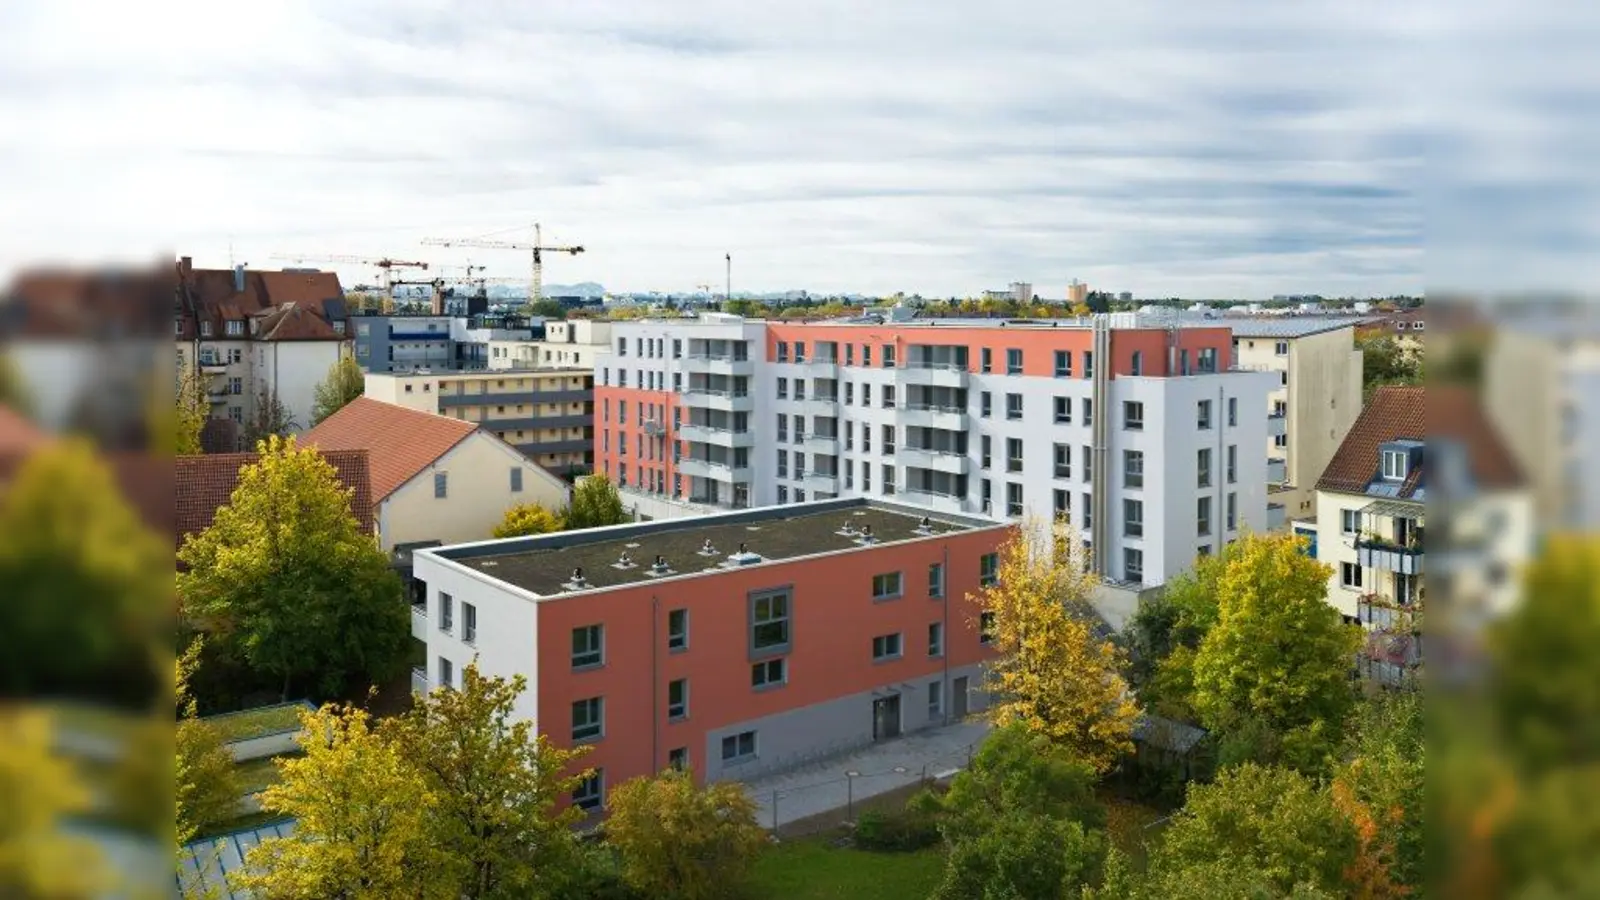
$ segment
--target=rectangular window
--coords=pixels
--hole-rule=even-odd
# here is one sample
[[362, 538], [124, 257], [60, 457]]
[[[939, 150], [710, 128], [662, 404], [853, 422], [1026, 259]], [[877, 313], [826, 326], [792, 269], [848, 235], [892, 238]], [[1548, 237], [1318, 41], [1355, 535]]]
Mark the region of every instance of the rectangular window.
[[1226, 495], [1226, 528], [1231, 531], [1237, 529], [1237, 495], [1231, 492]]
[[1135, 583], [1141, 583], [1143, 575], [1143, 551], [1135, 548], [1124, 548], [1124, 580]]
[[980, 356], [981, 364], [980, 368], [982, 373], [988, 373], [992, 372], [992, 350], [989, 348], [982, 348]]
[[895, 347], [891, 344], [882, 345], [882, 360], [881, 365], [885, 368], [894, 368], [896, 363]]
[[980, 392], [980, 416], [984, 418], [990, 417], [992, 409], [991, 399], [991, 394], [987, 391]]
[[1124, 535], [1131, 537], [1143, 537], [1143, 504], [1141, 500], [1123, 499], [1124, 525]]
[[994, 639], [995, 613], [991, 612], [981, 612], [979, 618], [979, 631], [980, 643], [987, 644], [991, 643]]
[[778, 399], [787, 399], [788, 395], [788, 379], [783, 377], [779, 377], [776, 382], [776, 395]]
[[929, 623], [928, 630], [928, 656], [933, 657], [943, 656], [943, 625], [939, 622]]
[[862, 365], [870, 367], [872, 364], [872, 349], [870, 344], [862, 344]]
[[1070, 398], [1058, 396], [1053, 398], [1054, 407], [1053, 414], [1055, 424], [1070, 424], [1072, 419]]
[[776, 466], [777, 472], [777, 476], [781, 478], [787, 477], [788, 473], [788, 451], [783, 449], [777, 449], [777, 461]]
[[1226, 449], [1226, 481], [1230, 484], [1236, 483], [1237, 477], [1237, 445], [1229, 445]]
[[1053, 510], [1054, 516], [1058, 519], [1067, 520], [1070, 516], [1070, 495], [1068, 491], [1061, 489], [1053, 489]]
[[733, 763], [740, 762], [755, 758], [757, 754], [757, 733], [753, 730], [723, 737], [721, 743], [721, 760], [725, 763]]
[[781, 363], [788, 362], [789, 356], [789, 350], [787, 341], [779, 341], [776, 345], [776, 361]]
[[1006, 350], [1007, 360], [1007, 375], [1021, 375], [1023, 372], [1023, 352], [1021, 349], [1011, 348]]
[[688, 750], [685, 746], [669, 750], [669, 766], [675, 770], [680, 771], [687, 770], [690, 764]]
[[509, 470], [510, 482], [510, 491], [514, 493], [523, 491], [523, 471], [521, 467], [514, 467]]
[[595, 740], [603, 737], [603, 718], [604, 702], [601, 696], [574, 701], [572, 705], [572, 726], [571, 737], [574, 742]]
[[899, 598], [902, 594], [902, 572], [893, 572], [873, 576], [872, 583], [872, 599], [876, 601]]
[[599, 810], [603, 805], [603, 769], [596, 769], [592, 774], [582, 780], [574, 790], [572, 796], [573, 806], [588, 812]]
[[786, 485], [781, 484], [777, 486], [777, 503], [784, 504], [788, 502], [788, 489]]
[[573, 670], [598, 666], [603, 663], [603, 626], [598, 624], [572, 628], [572, 646], [571, 661]]
[[881, 451], [883, 455], [893, 455], [895, 448], [895, 426], [891, 424], [886, 424], [882, 426], [882, 432]]
[[1123, 407], [1124, 413], [1124, 430], [1142, 431], [1144, 422], [1144, 406], [1142, 402], [1132, 401], [1124, 401]]
[[1212, 532], [1212, 520], [1211, 497], [1200, 497], [1197, 502], [1197, 534], [1201, 536], [1209, 536]]
[[781, 686], [786, 683], [786, 660], [782, 658], [761, 661], [753, 664], [751, 684], [753, 689], [763, 689]]
[[761, 655], [767, 655], [786, 652], [790, 644], [789, 595], [787, 591], [775, 591], [751, 595], [750, 603], [751, 651]]
[[1054, 478], [1071, 478], [1071, 461], [1070, 444], [1054, 444]]
[[454, 609], [454, 601], [452, 595], [440, 591], [439, 597], [440, 603], [440, 630], [448, 634], [453, 631]]
[[1358, 533], [1360, 514], [1358, 509], [1340, 509], [1341, 529], [1341, 534], [1352, 535]]
[[848, 343], [844, 345], [845, 353], [844, 365], [854, 365], [854, 344]]
[[871, 384], [862, 384], [861, 398], [861, 406], [871, 406]]
[[930, 598], [938, 599], [944, 597], [944, 574], [942, 564], [935, 563], [929, 565], [928, 576], [928, 590]]
[[680, 359], [682, 356], [682, 343], [681, 339], [674, 338], [672, 341], [672, 359]]
[[980, 438], [980, 464], [982, 469], [990, 469], [992, 462], [992, 440], [990, 435], [982, 435]]
[[1081, 399], [1082, 423], [1086, 426], [1092, 426], [1093, 422], [1093, 403], [1092, 399], [1086, 398]]
[[1007, 438], [1007, 471], [1013, 473], [1023, 473], [1023, 443], [1021, 439], [1015, 438]]
[[454, 688], [453, 673], [453, 663], [448, 659], [441, 656], [438, 660], [439, 686], [449, 688]]
[[1059, 378], [1068, 377], [1072, 374], [1071, 369], [1071, 351], [1057, 350], [1054, 354], [1054, 375]]
[[477, 627], [476, 608], [473, 604], [462, 602], [463, 616], [463, 641], [469, 645], [475, 644]]
[[677, 721], [686, 718], [688, 714], [688, 697], [689, 691], [687, 679], [677, 679], [669, 682], [668, 687], [667, 713], [669, 721]]
[[1082, 518], [1083, 519], [1082, 528], [1089, 529], [1093, 527], [1093, 517], [1092, 494], [1085, 492], [1081, 494]]
[[1007, 516], [1012, 517], [1021, 517], [1023, 513], [1023, 485], [1016, 482], [1007, 482]]
[[667, 621], [667, 642], [669, 651], [679, 651], [687, 649], [689, 636], [689, 611], [685, 608], [669, 610]]
[[980, 585], [985, 586], [992, 586], [998, 582], [998, 576], [999, 562], [997, 553], [990, 553], [980, 556]]
[[844, 386], [844, 403], [851, 406], [854, 402], [854, 383], [846, 382]]
[[943, 719], [942, 691], [943, 685], [941, 681], [933, 681], [928, 683], [928, 712], [930, 721]]
[[444, 472], [436, 472], [434, 475], [434, 495], [436, 499], [442, 499], [447, 498], [448, 492], [448, 473]]
[[1212, 426], [1212, 412], [1211, 401], [1207, 400], [1202, 400], [1197, 403], [1197, 428], [1201, 430], [1209, 430]]
[[890, 464], [884, 464], [881, 471], [882, 485], [882, 493], [886, 495], [891, 495], [895, 493], [896, 489], [896, 484], [894, 479], [895, 473], [895, 467]]
[[1385, 480], [1402, 481], [1406, 479], [1408, 474], [1408, 464], [1407, 455], [1404, 451], [1386, 450], [1382, 454], [1382, 475]]
[[1142, 451], [1130, 450], [1125, 450], [1123, 454], [1124, 470], [1124, 488], [1142, 488], [1144, 484], [1144, 455]]
[[1023, 416], [1023, 396], [1019, 393], [1007, 393], [1006, 398], [1007, 420], [1021, 420]]
[[901, 633], [896, 633], [878, 636], [873, 638], [872, 651], [873, 658], [875, 662], [898, 658], [902, 655], [902, 646]]
[[1288, 354], [1289, 345], [1287, 341], [1277, 341], [1275, 344], [1275, 354], [1278, 355], [1283, 356]]
[[1362, 581], [1363, 570], [1357, 563], [1344, 562], [1340, 563], [1341, 585], [1346, 588], [1359, 589], [1363, 586]]
[[804, 363], [806, 356], [806, 346], [804, 342], [797, 341], [794, 345], [794, 361], [797, 363]]
[[1227, 425], [1232, 427], [1237, 425], [1237, 398], [1227, 398]]
[[1094, 378], [1094, 356], [1092, 351], [1083, 351], [1084, 375], [1085, 378]]
[[1133, 351], [1131, 358], [1130, 375], [1134, 376], [1138, 376], [1142, 375], [1142, 351]]
[[894, 408], [896, 405], [896, 395], [895, 386], [891, 384], [883, 386], [881, 406], [884, 408]]
[[1197, 488], [1207, 488], [1211, 486], [1212, 457], [1211, 448], [1202, 448], [1197, 451]]
[[1089, 445], [1081, 445], [1081, 452], [1082, 480], [1086, 482], [1092, 481], [1092, 447]]

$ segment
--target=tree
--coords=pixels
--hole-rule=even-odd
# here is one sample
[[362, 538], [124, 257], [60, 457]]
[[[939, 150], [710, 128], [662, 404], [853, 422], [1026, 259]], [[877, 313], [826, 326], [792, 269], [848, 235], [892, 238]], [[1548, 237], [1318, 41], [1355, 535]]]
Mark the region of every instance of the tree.
[[7, 407], [24, 416], [30, 416], [34, 410], [33, 396], [20, 370], [9, 353], [0, 352], [0, 406]]
[[112, 474], [85, 440], [69, 439], [38, 450], [27, 459], [0, 501], [0, 584], [4, 584], [4, 602], [0, 602], [0, 689], [7, 697], [69, 694], [113, 699], [144, 706], [165, 677], [154, 664], [171, 640], [171, 589], [162, 574], [170, 547], [152, 533], [126, 502]]
[[565, 515], [566, 529], [573, 530], [614, 525], [628, 521], [628, 515], [615, 485], [605, 474], [596, 474], [584, 479], [573, 491], [569, 508]]
[[256, 397], [253, 412], [245, 424], [244, 435], [247, 444], [253, 445], [272, 437], [287, 437], [298, 428], [298, 424], [275, 392], [263, 387]]
[[1329, 568], [1300, 552], [1299, 537], [1285, 534], [1244, 536], [1217, 581], [1218, 622], [1203, 639], [1194, 660], [1195, 706], [1208, 729], [1222, 733], [1251, 724], [1265, 725], [1281, 744], [1281, 756], [1304, 771], [1320, 771], [1341, 735], [1344, 720], [1355, 698], [1348, 679], [1360, 641], [1359, 629], [1343, 623], [1337, 611], [1324, 600]]
[[428, 790], [418, 769], [392, 744], [376, 734], [366, 713], [354, 707], [328, 707], [302, 714], [304, 757], [279, 761], [281, 780], [262, 794], [264, 809], [296, 818], [293, 836], [267, 839], [247, 853], [245, 870], [234, 877], [234, 887], [262, 898], [372, 900], [395, 897], [444, 898], [453, 896], [440, 850], [433, 845], [427, 827], [428, 811], [441, 799]]
[[1335, 805], [1355, 827], [1358, 843], [1356, 860], [1345, 877], [1358, 897], [1372, 898], [1404, 896], [1422, 891], [1424, 854], [1423, 812], [1426, 745], [1420, 697], [1410, 692], [1384, 692], [1359, 704], [1353, 717], [1345, 761], [1336, 769], [1331, 788]]
[[318, 424], [364, 393], [364, 373], [353, 356], [343, 355], [328, 371], [326, 378], [315, 387], [312, 426]]
[[614, 789], [608, 801], [607, 841], [619, 853], [624, 881], [645, 896], [686, 900], [698, 900], [727, 895], [740, 883], [767, 842], [766, 833], [756, 821], [756, 807], [740, 785], [732, 782], [716, 782], [697, 789], [691, 771], [667, 770], [655, 776], [631, 779]]
[[195, 717], [195, 702], [188, 692], [188, 679], [198, 663], [202, 642], [196, 640], [176, 661], [176, 692], [179, 714], [176, 732], [176, 817], [177, 843], [181, 846], [191, 841], [201, 828], [226, 820], [235, 814], [239, 799], [243, 793], [234, 760], [216, 731]]
[[1049, 900], [1079, 897], [1081, 888], [1093, 878], [1105, 853], [1104, 833], [1086, 831], [1081, 823], [1051, 818], [1035, 818], [1010, 811], [996, 820], [990, 829], [949, 849], [944, 875], [931, 900], [965, 900], [978, 897], [1015, 898]]
[[537, 504], [527, 503], [514, 506], [507, 510], [503, 519], [493, 530], [493, 537], [503, 538], [553, 533], [562, 530], [564, 525], [562, 518]]
[[1221, 553], [1198, 559], [1191, 571], [1170, 580], [1159, 595], [1141, 604], [1121, 637], [1129, 652], [1130, 681], [1138, 691], [1141, 702], [1155, 714], [1183, 721], [1196, 721], [1198, 717], [1193, 708], [1193, 663], [1196, 650], [1218, 619], [1217, 585], [1226, 564], [1236, 553], [1235, 545], [1227, 545]]
[[1222, 772], [1214, 784], [1192, 784], [1184, 808], [1174, 817], [1149, 861], [1150, 872], [1169, 875], [1214, 865], [1236, 866], [1263, 874], [1277, 891], [1288, 893], [1308, 883], [1335, 896], [1346, 896], [1344, 873], [1356, 857], [1357, 837], [1353, 824], [1337, 809], [1329, 792], [1310, 779], [1290, 769], [1246, 763]]
[[1085, 552], [1075, 530], [1063, 530], [1064, 539], [1036, 521], [1029, 521], [1001, 548], [997, 582], [968, 597], [991, 622], [988, 629], [998, 657], [988, 669], [989, 690], [998, 700], [990, 710], [997, 724], [1021, 722], [1103, 774], [1132, 749], [1131, 730], [1138, 712], [1120, 672], [1119, 654], [1113, 643], [1095, 634], [1089, 596], [1097, 581], [1084, 564]]
[[110, 884], [108, 870], [96, 843], [63, 833], [68, 818], [90, 811], [93, 799], [74, 766], [59, 755], [54, 746], [52, 721], [45, 712], [23, 707], [0, 708], [0, 796], [6, 799], [0, 819], [0, 896], [49, 900], [75, 900], [101, 895]]
[[171, 428], [157, 427], [154, 431], [159, 436], [170, 433], [172, 437], [172, 452], [181, 455], [202, 454], [201, 433], [210, 414], [210, 406], [203, 377], [198, 367], [191, 367], [182, 371], [179, 377], [174, 398]]
[[1363, 376], [1364, 398], [1369, 398], [1377, 386], [1418, 384], [1421, 379], [1421, 356], [1407, 353], [1393, 335], [1376, 335], [1356, 340], [1356, 348], [1363, 353]]
[[550, 896], [577, 862], [578, 848], [572, 826], [582, 815], [573, 807], [558, 813], [555, 805], [579, 785], [586, 773], [573, 766], [589, 748], [570, 750], [555, 747], [526, 720], [513, 721], [515, 699], [526, 689], [526, 679], [519, 675], [510, 680], [484, 677], [472, 663], [463, 668], [461, 690], [439, 688], [417, 702], [409, 712], [385, 724], [384, 733], [398, 755], [416, 767], [432, 802], [428, 810], [430, 840], [448, 862], [452, 882], [460, 889], [454, 896], [478, 900]]
[[350, 490], [341, 486], [331, 464], [314, 449], [297, 447], [294, 439], [271, 438], [258, 445], [259, 461], [241, 468], [237, 487], [210, 527], [186, 540], [177, 557], [188, 568], [177, 577], [178, 594], [189, 612], [230, 642], [253, 669], [282, 678], [282, 695], [287, 700], [296, 677], [317, 676], [320, 692], [338, 692], [352, 673], [378, 682], [403, 668], [410, 640], [409, 614], [399, 579], [371, 535], [362, 532], [350, 509]]
[[1083, 900], [1173, 900], [1177, 898], [1206, 898], [1210, 900], [1336, 900], [1346, 895], [1323, 890], [1315, 885], [1303, 883], [1288, 891], [1276, 888], [1270, 876], [1244, 861], [1234, 858], [1198, 861], [1179, 866], [1169, 862], [1158, 869], [1139, 874], [1125, 855], [1113, 847], [1105, 864], [1106, 874], [1102, 887], [1084, 890]]

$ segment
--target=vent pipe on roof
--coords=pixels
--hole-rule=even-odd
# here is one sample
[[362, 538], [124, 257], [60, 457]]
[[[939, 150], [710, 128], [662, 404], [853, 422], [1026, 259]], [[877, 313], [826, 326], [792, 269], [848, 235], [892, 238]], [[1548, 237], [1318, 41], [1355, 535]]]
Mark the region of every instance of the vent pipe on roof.
[[242, 293], [245, 289], [245, 264], [239, 264], [234, 267], [234, 289], [236, 293]]
[[582, 567], [574, 567], [568, 586], [574, 588], [582, 588], [587, 586]]

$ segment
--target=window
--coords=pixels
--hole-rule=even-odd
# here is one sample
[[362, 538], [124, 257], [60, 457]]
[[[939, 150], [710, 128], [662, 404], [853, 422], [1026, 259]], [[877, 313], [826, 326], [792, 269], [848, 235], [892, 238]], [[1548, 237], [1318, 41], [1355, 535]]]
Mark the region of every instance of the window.
[[1125, 450], [1123, 454], [1124, 472], [1124, 488], [1142, 488], [1144, 484], [1143, 475], [1144, 463], [1144, 455], [1142, 451], [1130, 450]]
[[1227, 425], [1232, 427], [1237, 425], [1237, 398], [1227, 398]]
[[1142, 375], [1142, 351], [1134, 351], [1131, 356], [1130, 375], [1134, 376], [1138, 376]]
[[1207, 400], [1198, 401], [1197, 408], [1197, 428], [1203, 430], [1209, 430], [1212, 426], [1212, 414], [1211, 401]]
[[1288, 341], [1277, 341], [1275, 344], [1275, 354], [1278, 355], [1283, 356], [1288, 354], [1289, 346]]
[[1287, 434], [1282, 434], [1274, 436], [1273, 441], [1274, 447], [1282, 449], [1287, 447], [1287, 443], [1288, 439]]
[[597, 624], [573, 628], [572, 633], [572, 649], [571, 660], [573, 669], [578, 669], [598, 666], [603, 663], [603, 626]]
[[777, 458], [777, 476], [783, 478], [788, 476], [788, 451], [783, 449], [776, 450]]
[[992, 350], [989, 348], [982, 348], [980, 358], [982, 373], [988, 373], [992, 372]]
[[1092, 399], [1086, 398], [1081, 399], [1082, 423], [1086, 426], [1092, 426], [1093, 420], [1093, 403]]
[[930, 598], [944, 598], [944, 574], [942, 564], [935, 563], [929, 565], [928, 576], [928, 590]]
[[991, 416], [991, 394], [987, 391], [980, 392], [980, 417], [987, 418]]
[[442, 499], [447, 498], [448, 492], [448, 472], [436, 472], [434, 475], [434, 495], [436, 499]]
[[1071, 351], [1057, 350], [1054, 354], [1054, 375], [1059, 378], [1068, 377], [1072, 374], [1071, 369]]
[[1092, 494], [1087, 492], [1081, 493], [1083, 528], [1088, 529], [1093, 528], [1093, 517]]
[[670, 721], [678, 721], [686, 718], [688, 714], [688, 679], [677, 679], [669, 682], [668, 689], [667, 714]]
[[933, 681], [928, 683], [928, 712], [930, 720], [941, 719], [943, 715], [942, 692], [943, 685], [941, 681]]
[[[861, 461], [861, 479], [863, 491], [870, 491], [872, 486], [871, 471], [871, 463], [866, 461]], [[863, 437], [864, 445], [869, 443], [870, 432], [863, 428]], [[870, 450], [870, 446], [865, 446], [864, 449]]]
[[786, 652], [790, 643], [789, 614], [789, 595], [787, 591], [777, 591], [751, 595], [750, 603], [751, 652], [765, 655]]
[[845, 353], [844, 365], [854, 365], [854, 351], [855, 345], [848, 343], [844, 345]]
[[854, 401], [854, 383], [849, 382], [845, 383], [844, 402], [847, 405], [852, 405]]
[[788, 379], [783, 377], [779, 377], [776, 382], [776, 395], [778, 399], [787, 399], [788, 393]]
[[1013, 473], [1023, 473], [1023, 443], [1021, 439], [1015, 438], [1007, 438], [1007, 471]]
[[862, 390], [861, 392], [862, 398], [861, 402], [863, 406], [871, 406], [871, 384], [862, 384]]
[[786, 666], [784, 657], [754, 663], [752, 667], [752, 689], [762, 689], [782, 686], [786, 681]]
[[510, 491], [515, 493], [523, 491], [523, 471], [521, 467], [514, 467], [509, 470], [510, 482]]
[[225, 323], [225, 330], [227, 335], [234, 336], [240, 336], [244, 334], [244, 322], [241, 320], [230, 320]]
[[873, 638], [872, 653], [875, 662], [898, 658], [902, 655], [902, 646], [901, 633], [896, 633], [878, 636]]
[[1197, 488], [1207, 488], [1211, 486], [1212, 455], [1210, 448], [1202, 448], [1197, 451]]
[[1394, 450], [1385, 450], [1382, 454], [1382, 475], [1385, 480], [1402, 481], [1406, 479], [1408, 472], [1408, 464], [1407, 455], [1404, 451]]
[[681, 339], [674, 338], [672, 341], [672, 359], [680, 359], [682, 356], [682, 343]]
[[1130, 582], [1141, 583], [1143, 574], [1143, 551], [1135, 548], [1124, 548], [1124, 579]]
[[896, 599], [902, 595], [902, 572], [892, 572], [873, 576], [872, 583], [872, 600]]
[[603, 769], [595, 769], [593, 773], [582, 780], [572, 793], [572, 801], [574, 806], [587, 812], [592, 812], [599, 809], [603, 806]]
[[1006, 375], [1021, 375], [1023, 372], [1023, 352], [1021, 349], [1011, 348], [1006, 350], [1007, 364]]
[[929, 623], [928, 630], [928, 656], [933, 657], [940, 657], [943, 653], [943, 625], [939, 622]]
[[804, 342], [797, 341], [794, 345], [794, 361], [797, 363], [804, 363], [806, 356], [806, 346]]
[[1053, 489], [1053, 511], [1056, 518], [1064, 520], [1070, 518], [1070, 496], [1068, 491], [1061, 489]]
[[894, 478], [895, 474], [895, 467], [889, 463], [882, 466], [882, 493], [886, 495], [891, 495], [895, 493], [896, 487]]
[[469, 645], [475, 643], [477, 627], [476, 608], [473, 604], [462, 602], [463, 618], [463, 641]]
[[895, 426], [891, 424], [886, 424], [882, 426], [882, 433], [881, 452], [885, 455], [893, 455], [895, 448]]
[[1204, 536], [1210, 535], [1212, 527], [1211, 523], [1212, 511], [1211, 497], [1200, 497], [1197, 502], [1197, 534]]
[[1006, 411], [1008, 420], [1021, 420], [1023, 416], [1023, 396], [1019, 393], [1008, 393], [1006, 396]]
[[438, 660], [439, 686], [446, 687], [454, 687], [453, 674], [453, 663], [448, 659], [441, 656]]
[[1083, 351], [1084, 375], [1085, 378], [1093, 378], [1094, 374], [1094, 356], [1092, 351]]
[[1358, 509], [1340, 509], [1341, 533], [1349, 535], [1358, 533], [1359, 529], [1360, 514]]
[[[239, 395], [243, 393], [242, 381], [242, 377], [230, 377], [228, 390], [231, 395]], [[408, 389], [411, 386], [407, 385]]]
[[979, 618], [979, 633], [980, 643], [985, 644], [991, 643], [994, 639], [995, 615], [993, 612], [981, 612]]
[[1237, 526], [1237, 497], [1236, 493], [1231, 492], [1226, 495], [1226, 507], [1225, 520], [1227, 530], [1236, 530]]
[[[1212, 544], [1200, 544], [1197, 549], [1197, 557], [1209, 557], [1212, 552]], [[1229, 541], [1230, 545], [1233, 541]]]
[[862, 347], [862, 365], [870, 367], [872, 364], [872, 350], [871, 345], [863, 344]]
[[1016, 482], [1007, 482], [1007, 516], [1012, 517], [1021, 517], [1023, 513], [1023, 485]]
[[980, 585], [985, 586], [992, 586], [998, 582], [998, 553], [989, 553], [980, 556]]
[[755, 757], [757, 753], [757, 733], [753, 730], [723, 737], [721, 744], [721, 758], [724, 763], [742, 762]]
[[1237, 473], [1237, 449], [1236, 445], [1228, 445], [1226, 452], [1226, 482], [1230, 484], [1236, 483]]
[[1124, 401], [1123, 405], [1125, 430], [1143, 430], [1144, 412], [1144, 406], [1142, 402], [1132, 401]]
[[1070, 398], [1058, 396], [1053, 398], [1053, 419], [1056, 424], [1070, 424], [1072, 421]]
[[[777, 502], [780, 504], [784, 504], [788, 502], [788, 490], [787, 486], [781, 484], [777, 486]], [[779, 472], [781, 476], [783, 473]]]
[[576, 742], [600, 739], [603, 735], [603, 698], [595, 697], [575, 701], [572, 705], [572, 740]]
[[675, 770], [680, 771], [686, 770], [689, 766], [688, 748], [684, 747], [669, 750], [669, 766]]
[[1191, 371], [1189, 361], [1189, 349], [1181, 349], [1179, 352], [1179, 374], [1185, 376], [1190, 375]]
[[669, 651], [681, 651], [687, 649], [689, 633], [689, 611], [685, 608], [669, 610], [667, 621], [667, 642]]
[[1124, 521], [1124, 535], [1131, 537], [1143, 537], [1143, 504], [1141, 500], [1124, 499], [1123, 503]]
[[1092, 447], [1088, 445], [1082, 445], [1081, 450], [1082, 480], [1086, 482], [1092, 481]]
[[785, 341], [779, 341], [776, 345], [776, 361], [781, 363], [789, 361], [789, 344]]
[[1346, 588], [1359, 589], [1363, 586], [1362, 581], [1363, 570], [1358, 564], [1349, 562], [1341, 562], [1340, 568], [1341, 585]]
[[980, 438], [980, 464], [982, 469], [990, 469], [992, 461], [991, 457], [992, 445], [992, 440], [990, 435], [982, 435]]
[[1070, 445], [1058, 443], [1054, 445], [1054, 478], [1071, 478], [1071, 458]]
[[211, 337], [213, 333], [212, 323], [209, 321], [202, 321], [200, 330], [203, 337]]
[[881, 404], [883, 408], [894, 408], [896, 404], [896, 394], [894, 385], [884, 385], [883, 387]]
[[894, 368], [896, 363], [895, 348], [893, 344], [886, 344], [882, 346], [882, 367], [887, 368]]

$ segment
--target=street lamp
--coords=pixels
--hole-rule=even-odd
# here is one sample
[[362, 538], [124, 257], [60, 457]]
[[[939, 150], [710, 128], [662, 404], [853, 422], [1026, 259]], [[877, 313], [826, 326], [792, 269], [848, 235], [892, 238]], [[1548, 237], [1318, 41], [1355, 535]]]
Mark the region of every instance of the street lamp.
[[853, 820], [853, 779], [862, 775], [858, 770], [849, 770], [845, 773], [847, 778], [847, 819]]

